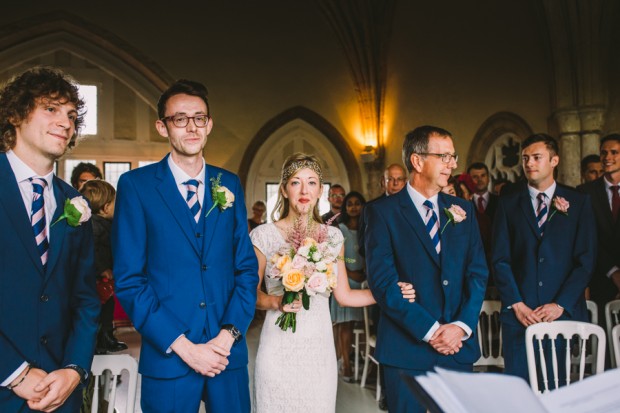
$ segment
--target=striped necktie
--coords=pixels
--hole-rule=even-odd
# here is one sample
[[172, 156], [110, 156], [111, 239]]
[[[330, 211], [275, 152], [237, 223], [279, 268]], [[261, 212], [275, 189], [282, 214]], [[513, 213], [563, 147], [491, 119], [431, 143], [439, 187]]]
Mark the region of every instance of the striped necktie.
[[194, 218], [197, 223], [200, 218], [200, 212], [201, 208], [200, 203], [198, 197], [198, 192], [199, 180], [191, 179], [183, 183], [187, 188], [187, 194], [186, 201]]
[[537, 195], [538, 202], [538, 206], [536, 212], [536, 217], [538, 225], [540, 230], [540, 234], [543, 235], [547, 218], [548, 209], [546, 201], [546, 195], [542, 192]]
[[49, 245], [47, 235], [43, 192], [45, 187], [47, 186], [47, 181], [41, 178], [35, 177], [29, 179], [33, 187], [33, 194], [31, 218], [31, 222], [37, 246], [43, 267], [45, 269], [47, 265]]
[[426, 228], [429, 234], [435, 248], [438, 255], [441, 250], [439, 235], [439, 224], [437, 216], [434, 210], [433, 202], [427, 200], [422, 204], [427, 208], [426, 221]]

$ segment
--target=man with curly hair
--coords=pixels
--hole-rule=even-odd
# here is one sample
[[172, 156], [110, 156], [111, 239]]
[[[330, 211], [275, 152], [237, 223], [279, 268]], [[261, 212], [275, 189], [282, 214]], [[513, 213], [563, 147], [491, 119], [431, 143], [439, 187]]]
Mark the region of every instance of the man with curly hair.
[[[100, 305], [96, 294], [92, 228], [89, 222], [74, 226], [61, 218], [65, 201], [81, 196], [78, 192], [53, 174], [54, 162], [74, 144], [82, 121], [84, 102], [79, 98], [77, 86], [60, 71], [49, 68], [33, 68], [11, 79], [0, 91], [0, 223], [3, 230], [0, 238], [0, 412], [39, 411], [75, 412], [79, 410], [82, 398], [77, 386], [85, 380], [92, 361]], [[84, 218], [88, 216], [88, 211], [82, 210]]]

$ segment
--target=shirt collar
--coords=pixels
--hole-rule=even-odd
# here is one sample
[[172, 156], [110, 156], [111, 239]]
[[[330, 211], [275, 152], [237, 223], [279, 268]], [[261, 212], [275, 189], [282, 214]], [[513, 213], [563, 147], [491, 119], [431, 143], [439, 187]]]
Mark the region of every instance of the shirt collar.
[[539, 193], [543, 192], [550, 201], [552, 199], [556, 189], [557, 185], [558, 184], [554, 181], [551, 186], [544, 191], [538, 191], [540, 190], [534, 188], [528, 184], [528, 189], [530, 196], [532, 200], [536, 200]]
[[44, 176], [40, 176], [31, 168], [24, 162], [11, 150], [6, 152], [7, 159], [9, 162], [18, 183], [20, 183], [29, 180], [30, 178], [37, 177], [41, 178], [45, 180], [48, 188], [52, 188], [51, 187], [53, 176], [53, 170]]
[[[414, 204], [419, 210], [423, 207], [423, 203], [427, 200], [425, 197], [412, 187], [408, 181], [407, 185], [407, 189], [408, 193]], [[435, 195], [428, 199], [428, 200], [432, 202], [435, 208], [437, 208], [438, 194]]]
[[205, 179], [205, 172], [204, 161], [201, 171], [194, 177], [189, 176], [186, 172], [181, 169], [173, 160], [171, 154], [168, 158], [168, 164], [173, 175], [176, 185], [183, 185], [183, 183], [190, 179], [195, 179], [199, 181], [199, 183], [204, 185]]
[[487, 204], [488, 204], [490, 196], [489, 192], [487, 190], [486, 192], [482, 194], [478, 194], [476, 193], [473, 195], [475, 203], [476, 202], [478, 201], [478, 198], [482, 197], [484, 200], [486, 205]]
[[610, 188], [615, 185], [608, 181], [606, 176], [604, 176], [603, 178], [604, 184], [605, 182], [606, 191], [610, 191]]

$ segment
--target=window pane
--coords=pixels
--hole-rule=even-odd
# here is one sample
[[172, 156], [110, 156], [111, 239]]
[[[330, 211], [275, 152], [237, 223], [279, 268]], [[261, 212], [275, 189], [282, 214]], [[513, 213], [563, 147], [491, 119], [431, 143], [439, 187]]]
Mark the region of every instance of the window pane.
[[81, 135], [96, 135], [98, 130], [97, 127], [97, 113], [98, 109], [97, 100], [97, 86], [91, 85], [78, 85], [79, 92], [82, 98], [85, 102], [86, 113], [84, 117], [84, 122], [81, 131]]
[[123, 173], [129, 171], [131, 168], [131, 162], [104, 162], [104, 179], [111, 184], [116, 188], [118, 180]]
[[146, 166], [157, 162], [159, 161], [139, 161], [138, 163], [138, 167], [141, 167]]
[[64, 161], [64, 180], [68, 182], [70, 182], [71, 176], [72, 173], [74, 168], [80, 163], [90, 163], [96, 165], [96, 161], [91, 159], [68, 159]]

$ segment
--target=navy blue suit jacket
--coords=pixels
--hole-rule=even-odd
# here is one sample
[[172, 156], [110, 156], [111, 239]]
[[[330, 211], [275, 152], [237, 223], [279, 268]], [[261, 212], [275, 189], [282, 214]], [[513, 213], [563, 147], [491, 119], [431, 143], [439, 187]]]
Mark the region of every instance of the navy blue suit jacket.
[[[6, 380], [24, 361], [49, 372], [73, 363], [89, 371], [91, 365], [100, 306], [95, 286], [94, 254], [92, 228], [89, 222], [75, 227], [70, 227], [65, 219], [50, 227], [50, 244], [47, 267], [44, 271], [36, 245], [29, 217], [13, 172], [5, 154], [0, 152], [0, 240], [0, 381]], [[65, 200], [82, 195], [54, 175], [53, 190], [57, 205], [52, 222], [62, 214]], [[0, 388], [0, 411], [18, 411], [25, 402], [5, 388]]]
[[502, 300], [502, 322], [520, 326], [513, 311], [506, 307], [521, 301], [532, 309], [545, 304], [553, 302], [564, 307], [564, 313], [560, 319], [588, 321], [584, 293], [594, 269], [596, 253], [596, 228], [589, 196], [581, 194], [570, 188], [558, 185], [554, 196], [564, 197], [570, 204], [567, 215], [557, 212], [551, 217], [554, 210], [550, 208], [544, 234], [541, 238], [529, 192], [526, 184], [522, 183], [518, 189], [500, 197], [497, 213], [494, 221], [493, 242], [493, 261], [495, 281]]
[[[403, 189], [399, 193], [369, 204], [365, 207], [366, 233], [366, 260], [369, 286], [381, 309], [381, 317], [378, 328], [376, 355], [380, 363], [401, 368], [423, 370], [431, 369], [441, 357], [452, 357], [460, 363], [470, 364], [479, 358], [480, 352], [476, 337], [476, 328], [488, 276], [488, 270], [472, 203], [443, 193], [438, 195], [441, 229], [445, 226], [448, 219], [443, 209], [455, 204], [467, 212], [467, 218], [459, 224], [448, 224], [441, 236], [441, 254], [437, 254], [421, 217], [410, 197], [407, 190]], [[442, 324], [457, 321], [465, 323], [472, 331], [472, 336], [463, 343], [463, 348], [453, 356], [443, 356], [422, 340], [436, 321]], [[404, 281], [412, 284], [416, 291], [416, 302], [410, 303], [403, 298], [397, 281]]]
[[[206, 164], [205, 196], [202, 203], [201, 220], [196, 224], [185, 201], [178, 190], [168, 163], [168, 155], [160, 162], [124, 173], [119, 180], [112, 237], [116, 294], [142, 337], [140, 373], [157, 378], [173, 378], [185, 375], [190, 369], [174, 352], [166, 353], [170, 345], [183, 333], [193, 343], [205, 342], [217, 336], [223, 324], [234, 324], [244, 335], [254, 315], [258, 280], [257, 261], [248, 233], [245, 203], [239, 179], [235, 174]], [[213, 204], [210, 178], [215, 178], [221, 173], [221, 184], [234, 193], [235, 200], [232, 206], [223, 211], [216, 207], [205, 220], [204, 216]], [[227, 370], [248, 365], [247, 347], [245, 339], [232, 347]]]

